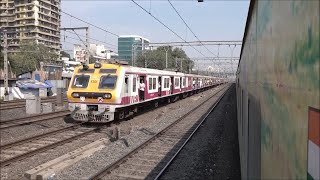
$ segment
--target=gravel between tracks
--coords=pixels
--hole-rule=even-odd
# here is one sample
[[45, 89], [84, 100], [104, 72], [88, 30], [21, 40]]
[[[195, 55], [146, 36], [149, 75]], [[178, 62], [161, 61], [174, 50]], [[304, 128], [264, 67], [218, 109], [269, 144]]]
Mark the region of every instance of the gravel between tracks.
[[[62, 127], [66, 127], [68, 124], [64, 122], [64, 118], [53, 118], [55, 119], [39, 122], [33, 123], [29, 125], [24, 125], [10, 128], [1, 130], [0, 135], [1, 145], [5, 144], [22, 139], [45, 133]], [[69, 117], [64, 117], [67, 118]]]
[[161, 178], [162, 179], [218, 179], [241, 179], [240, 168], [237, 127], [235, 86], [233, 84], [224, 97], [213, 112], [208, 117], [208, 118], [180, 153], [175, 160], [169, 167]]
[[51, 160], [59, 157], [86, 145], [94, 141], [95, 138], [106, 138], [106, 135], [101, 133], [96, 133], [90, 136], [92, 138], [84, 137], [74, 141], [55, 148], [41, 153], [35, 156], [30, 157], [24, 160], [18, 161], [14, 163], [7, 166], [1, 168], [1, 175], [0, 179], [2, 180], [7, 179], [25, 179], [23, 176], [26, 171]]
[[[87, 179], [91, 175], [95, 173], [104, 167], [113, 162], [136, 147], [154, 134], [158, 132], [168, 125], [193, 108], [204, 101], [213, 94], [218, 91], [218, 87], [204, 92], [168, 105], [154, 110], [143, 115], [136, 117], [132, 120], [122, 123], [118, 126], [121, 132], [126, 132], [122, 134], [120, 140], [111, 143], [105, 148], [91, 156], [82, 160], [81, 161], [62, 171], [57, 173], [57, 179]], [[125, 130], [121, 130], [122, 129], [127, 129]]]
[[15, 119], [25, 117], [28, 115], [25, 112], [25, 107], [21, 108], [10, 109], [4, 110], [0, 110], [1, 111], [0, 115], [0, 119], [1, 121]]

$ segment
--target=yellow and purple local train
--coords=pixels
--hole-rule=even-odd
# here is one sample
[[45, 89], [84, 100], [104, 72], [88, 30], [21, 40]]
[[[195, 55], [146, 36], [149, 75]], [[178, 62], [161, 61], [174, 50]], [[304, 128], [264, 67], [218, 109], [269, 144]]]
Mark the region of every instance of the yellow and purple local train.
[[[220, 78], [208, 76], [202, 76], [198, 75], [144, 68], [135, 67], [119, 64], [104, 64], [97, 62], [95, 63], [76, 67], [68, 88], [68, 100], [72, 118], [77, 121], [86, 121], [103, 123], [112, 121], [116, 119], [122, 119], [131, 116], [144, 106], [153, 106], [157, 107], [159, 102], [170, 102], [187, 96], [197, 92], [203, 90], [216, 86], [225, 82], [225, 80]], [[145, 86], [144, 88], [142, 82]]]

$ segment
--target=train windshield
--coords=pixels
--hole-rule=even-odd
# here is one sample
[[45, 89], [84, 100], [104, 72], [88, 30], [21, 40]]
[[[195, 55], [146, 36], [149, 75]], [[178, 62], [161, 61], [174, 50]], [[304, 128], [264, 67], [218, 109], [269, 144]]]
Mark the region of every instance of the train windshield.
[[107, 75], [109, 76], [101, 76], [99, 88], [106, 89], [114, 89], [114, 88], [116, 84], [117, 76], [113, 76]]
[[73, 87], [80, 88], [86, 88], [88, 85], [89, 80], [90, 76], [86, 75], [77, 75], [74, 80]]

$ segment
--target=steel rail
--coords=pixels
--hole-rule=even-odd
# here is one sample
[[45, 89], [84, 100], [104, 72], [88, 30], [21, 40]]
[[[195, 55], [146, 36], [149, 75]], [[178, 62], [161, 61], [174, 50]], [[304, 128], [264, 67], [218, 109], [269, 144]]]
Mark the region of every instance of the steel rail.
[[[16, 102], [6, 103], [1, 103], [0, 108], [0, 110], [6, 110], [10, 109], [21, 108], [26, 106], [26, 102], [25, 100], [23, 101]], [[56, 100], [53, 98], [51, 99], [44, 99], [41, 101], [45, 103], [49, 102], [53, 102]], [[65, 102], [68, 100], [64, 99]]]
[[134, 154], [141, 149], [142, 149], [145, 147], [154, 140], [158, 138], [175, 125], [182, 121], [184, 119], [193, 112], [199, 109], [202, 105], [210, 100], [220, 92], [228, 86], [227, 84], [226, 86], [222, 88], [217, 92], [215, 93], [206, 100], [191, 110], [187, 113], [170, 124], [162, 130], [151, 137], [142, 143], [142, 144], [135, 148], [131, 151], [120, 158], [116, 161], [106, 167], [102, 169], [98, 172], [90, 177], [88, 178], [91, 180], [95, 180], [99, 179], [107, 174], [111, 173], [110, 172], [118, 167], [128, 159]]
[[[19, 119], [12, 120], [1, 122], [0, 130], [11, 128], [15, 127], [29, 124], [33, 123], [40, 122], [57, 118], [64, 117], [70, 114], [70, 112], [66, 111], [60, 111], [48, 114], [43, 114], [36, 116], [32, 116]], [[35, 118], [42, 118], [37, 120], [32, 120]], [[30, 119], [32, 119], [29, 121], [27, 121], [26, 120]], [[22, 122], [20, 121], [26, 121], [26, 122]], [[48, 116], [50, 117], [45, 117]]]
[[65, 127], [55, 130], [42, 134], [37, 135], [20, 140], [13, 142], [2, 145], [0, 147], [1, 150], [4, 150], [17, 145], [30, 141], [35, 140], [46, 137], [50, 135], [65, 131], [71, 129], [72, 129], [84, 123], [79, 123], [81, 124], [70, 125], [72, 126]]
[[31, 151], [24, 153], [8, 159], [1, 161], [0, 162], [0, 167], [2, 167], [16, 161], [21, 160], [25, 158], [29, 157], [36, 154], [58, 146], [77, 139], [87, 135], [95, 132], [101, 128], [99, 127], [100, 128], [95, 128], [88, 131], [84, 132], [80, 134], [78, 134], [69, 138], [64, 139], [64, 140], [53, 143]]

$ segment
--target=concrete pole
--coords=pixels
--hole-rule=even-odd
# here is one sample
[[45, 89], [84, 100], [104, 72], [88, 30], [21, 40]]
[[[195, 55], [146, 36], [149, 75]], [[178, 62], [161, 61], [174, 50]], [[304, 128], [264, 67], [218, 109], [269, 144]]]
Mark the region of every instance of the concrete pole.
[[90, 54], [89, 47], [90, 49], [89, 38], [89, 27], [87, 27], [86, 30], [86, 63], [89, 64], [90, 63], [89, 58], [90, 58]]
[[8, 51], [7, 47], [8, 49], [7, 40], [7, 34], [4, 30], [4, 81], [5, 91], [4, 96], [5, 94], [4, 101], [9, 101], [8, 83]]
[[181, 59], [180, 62], [180, 71], [183, 72], [182, 67], [182, 60], [184, 59]]

